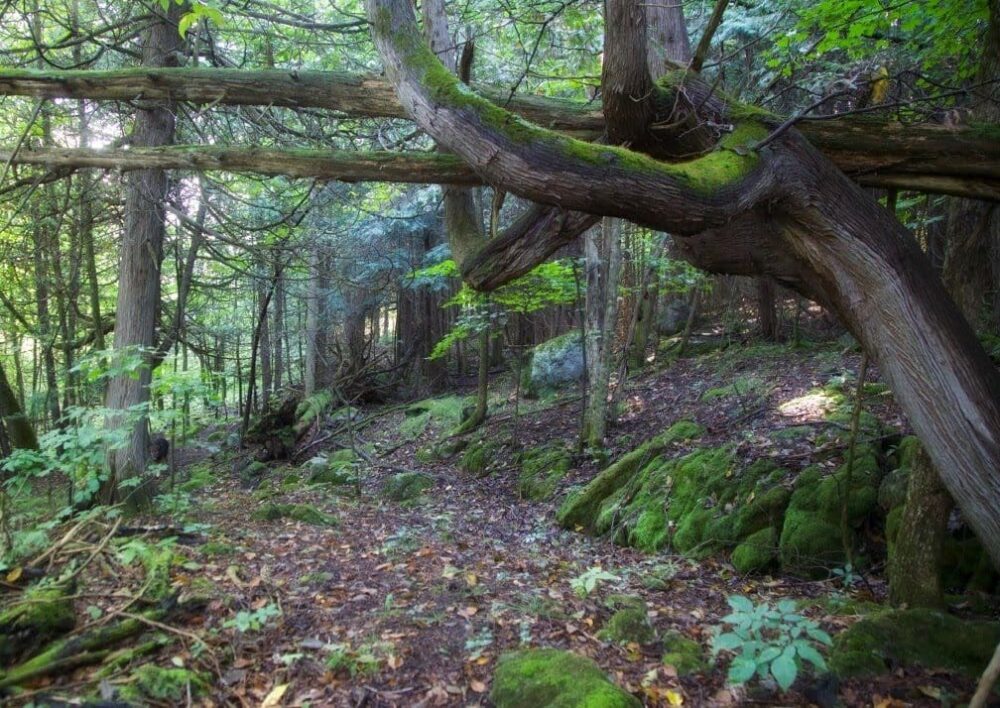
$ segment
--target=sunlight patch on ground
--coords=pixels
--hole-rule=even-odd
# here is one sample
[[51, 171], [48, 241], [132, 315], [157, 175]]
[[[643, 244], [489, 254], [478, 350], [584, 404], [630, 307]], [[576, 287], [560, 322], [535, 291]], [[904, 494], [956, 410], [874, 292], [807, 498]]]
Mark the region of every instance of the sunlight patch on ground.
[[786, 401], [778, 405], [778, 410], [783, 416], [803, 420], [821, 420], [836, 407], [836, 398], [828, 392], [822, 391], [814, 391]]

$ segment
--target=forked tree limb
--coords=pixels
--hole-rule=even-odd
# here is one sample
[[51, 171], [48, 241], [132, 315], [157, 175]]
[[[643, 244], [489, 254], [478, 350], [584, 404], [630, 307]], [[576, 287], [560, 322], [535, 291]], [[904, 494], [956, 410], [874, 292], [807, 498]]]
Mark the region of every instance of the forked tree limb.
[[[674, 234], [694, 264], [713, 272], [772, 275], [781, 282], [829, 304], [871, 353], [942, 475], [942, 479], [995, 562], [1000, 565], [1000, 447], [1000, 377], [911, 236], [895, 218], [812, 147], [797, 130], [790, 130], [758, 153], [749, 149], [779, 123], [733, 104], [724, 111], [734, 128], [711, 153], [683, 163], [666, 163], [620, 148], [592, 145], [531, 125], [460, 86], [428, 52], [415, 28], [412, 11], [407, 0], [367, 0], [375, 41], [402, 104], [421, 127], [460, 156], [491, 184], [533, 201], [625, 219]], [[699, 91], [697, 78], [678, 76], [685, 91]], [[482, 281], [489, 281], [489, 264], [484, 262]]]

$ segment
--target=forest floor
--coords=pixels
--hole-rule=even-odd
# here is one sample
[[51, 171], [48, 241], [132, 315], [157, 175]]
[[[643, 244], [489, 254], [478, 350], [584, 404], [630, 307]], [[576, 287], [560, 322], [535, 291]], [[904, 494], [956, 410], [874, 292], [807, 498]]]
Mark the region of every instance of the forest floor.
[[[187, 517], [199, 523], [200, 543], [176, 546], [187, 562], [171, 575], [174, 587], [210, 584], [212, 598], [203, 611], [175, 624], [174, 642], [154, 658], [160, 665], [195, 667], [213, 674], [211, 687], [201, 698], [219, 704], [345, 706], [489, 705], [490, 678], [501, 653], [526, 646], [558, 646], [593, 658], [619, 684], [651, 705], [833, 705], [866, 706], [941, 705], [971, 692], [970, 682], [948, 674], [901, 669], [888, 677], [830, 685], [804, 676], [787, 695], [767, 687], [728, 687], [722, 666], [683, 679], [661, 660], [660, 646], [605, 643], [597, 633], [610, 615], [607, 597], [621, 593], [644, 598], [658, 637], [674, 631], [707, 646], [731, 595], [746, 595], [758, 602], [791, 598], [833, 635], [857, 618], [834, 608], [884, 599], [885, 585], [876, 573], [854, 587], [782, 576], [741, 577], [725, 559], [694, 561], [666, 554], [649, 555], [557, 527], [553, 516], [562, 492], [549, 502], [531, 502], [518, 497], [516, 451], [548, 440], [574, 442], [580, 402], [538, 402], [516, 420], [508, 412], [488, 420], [485, 434], [504, 443], [486, 478], [462, 473], [455, 460], [419, 463], [417, 449], [440, 432], [432, 426], [409, 442], [399, 436], [405, 412], [394, 409], [357, 434], [374, 447], [379, 465], [364, 470], [361, 495], [347, 495], [316, 486], [287, 487], [279, 501], [312, 505], [336, 518], [335, 526], [252, 519], [261, 498], [235, 474], [241, 460], [208, 444], [189, 446], [181, 455], [187, 466], [210, 466], [215, 482], [194, 494]], [[855, 376], [860, 356], [832, 345], [798, 350], [773, 345], [690, 357], [630, 379], [610, 440], [611, 460], [680, 419], [695, 419], [707, 428], [709, 442], [735, 441], [745, 460], [768, 454], [793, 469], [813, 462], [809, 440], [775, 442], [774, 429], [809, 423], [810, 411], [778, 407], [839, 375]], [[417, 469], [432, 476], [434, 485], [412, 503], [387, 502], [377, 493], [386, 477], [401, 469]], [[754, 393], [703, 401], [705, 390], [752, 378]], [[865, 405], [885, 421], [905, 425], [889, 396], [876, 396]], [[588, 457], [580, 457], [560, 489], [591, 478], [600, 467]], [[598, 567], [610, 574], [587, 592], [579, 591], [580, 577]], [[49, 695], [67, 695], [56, 685], [48, 686]], [[322, 451], [322, 442], [309, 450], [307, 457]], [[207, 648], [196, 648], [195, 636], [204, 639]], [[111, 586], [104, 604], [114, 605]]]

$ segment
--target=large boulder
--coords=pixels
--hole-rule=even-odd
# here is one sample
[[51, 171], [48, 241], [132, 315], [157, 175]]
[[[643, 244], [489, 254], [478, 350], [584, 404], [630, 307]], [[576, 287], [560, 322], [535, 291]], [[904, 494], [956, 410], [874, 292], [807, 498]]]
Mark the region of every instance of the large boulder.
[[530, 389], [533, 393], [543, 389], [550, 389], [581, 381], [584, 375], [584, 352], [580, 332], [571, 332], [546, 341], [534, 348], [531, 362]]
[[899, 666], [920, 665], [928, 669], [941, 669], [955, 671], [971, 676], [977, 676], [988, 663], [1000, 638], [1000, 623], [964, 620], [950, 615], [923, 609], [888, 611], [864, 618], [836, 637], [830, 658], [830, 669], [840, 677], [848, 677], [887, 673]]
[[639, 708], [642, 704], [633, 696], [611, 682], [600, 668], [591, 660], [571, 652], [552, 649], [532, 649], [505, 654], [500, 657], [494, 677], [491, 697], [497, 708], [579, 708], [591, 707], [610, 708]]
[[683, 300], [676, 299], [671, 301], [660, 310], [657, 325], [659, 332], [664, 335], [672, 335], [681, 332], [685, 327], [690, 314], [690, 306]]

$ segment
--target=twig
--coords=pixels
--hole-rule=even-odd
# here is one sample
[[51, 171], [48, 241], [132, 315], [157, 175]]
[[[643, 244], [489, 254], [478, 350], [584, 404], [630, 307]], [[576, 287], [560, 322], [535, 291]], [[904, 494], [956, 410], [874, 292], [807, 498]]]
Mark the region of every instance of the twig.
[[155, 620], [150, 619], [140, 615], [124, 611], [116, 611], [111, 614], [120, 616], [135, 620], [161, 630], [181, 636], [202, 644], [206, 644], [205, 639], [195, 634], [179, 629]]
[[711, 16], [705, 30], [702, 35], [691, 63], [691, 68], [696, 72], [700, 72], [708, 53], [713, 38], [718, 28], [721, 24], [725, 10], [728, 6], [729, 0], [718, 0], [714, 8]]
[[102, 552], [106, 547], [115, 534], [121, 524], [122, 518], [118, 517], [110, 530], [104, 537], [84, 562], [75, 570], [70, 574], [69, 579], [71, 580], [75, 578], [92, 562], [94, 558]]
[[1000, 676], [1000, 644], [998, 644], [993, 656], [981, 677], [974, 695], [969, 705], [969, 708], [985, 708], [987, 704], [992, 687]]

